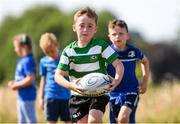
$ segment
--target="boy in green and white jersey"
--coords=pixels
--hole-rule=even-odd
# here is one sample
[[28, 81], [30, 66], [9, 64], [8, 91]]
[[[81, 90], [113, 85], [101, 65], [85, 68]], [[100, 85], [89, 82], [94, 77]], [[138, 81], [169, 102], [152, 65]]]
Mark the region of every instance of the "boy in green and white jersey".
[[[73, 122], [82, 123], [102, 123], [102, 118], [105, 111], [106, 106], [109, 101], [109, 97], [106, 95], [95, 97], [89, 97], [85, 96], [83, 92], [79, 89], [75, 83], [78, 79], [87, 74], [94, 72], [99, 72], [107, 75], [105, 63], [111, 63], [116, 69], [116, 74], [113, 80], [112, 85], [108, 90], [111, 90], [118, 85], [122, 77], [124, 70], [122, 63], [118, 60], [118, 56], [112, 48], [108, 44], [108, 43], [102, 40], [98, 40], [93, 37], [97, 30], [97, 17], [96, 12], [89, 8], [85, 8], [80, 10], [75, 13], [74, 18], [73, 31], [77, 33], [77, 40], [68, 45], [63, 51], [58, 67], [55, 74], [55, 79], [57, 83], [73, 91], [72, 96], [70, 100], [70, 111]], [[69, 81], [64, 78], [69, 77]]]
[[[77, 41], [75, 41], [69, 45], [64, 49], [63, 54], [60, 61], [58, 68], [66, 70], [69, 69], [71, 70], [69, 72], [70, 80], [74, 80], [75, 79], [80, 78], [85, 75], [92, 72], [98, 72], [106, 74], [106, 67], [104, 66], [106, 61], [107, 61], [110, 63], [111, 63], [117, 58], [117, 54], [114, 54], [114, 52], [108, 45], [105, 41], [93, 38], [90, 43], [86, 46], [82, 48], [79, 48], [76, 42]], [[70, 63], [72, 64], [69, 64]]]

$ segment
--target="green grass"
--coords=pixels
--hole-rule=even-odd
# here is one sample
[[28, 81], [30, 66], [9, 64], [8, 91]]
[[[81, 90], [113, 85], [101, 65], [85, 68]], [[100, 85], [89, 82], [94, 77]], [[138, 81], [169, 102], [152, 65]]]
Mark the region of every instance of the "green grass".
[[180, 86], [179, 84], [175, 84], [173, 85], [165, 85], [160, 87], [154, 88], [149, 88], [146, 94], [142, 95], [140, 100], [137, 112], [137, 122], [141, 122], [160, 123], [160, 122], [164, 123], [168, 122], [171, 123], [175, 123], [180, 122], [180, 114], [178, 114], [180, 109]]
[[[140, 123], [180, 123], [180, 116], [179, 112], [180, 108], [180, 86], [179, 84], [175, 84], [173, 85], [166, 85], [159, 87], [153, 88], [155, 87], [149, 87], [147, 92], [146, 93], [146, 94], [140, 96], [140, 103], [139, 101], [136, 117], [137, 122]], [[16, 92], [1, 86], [0, 91], [0, 123], [8, 123], [17, 122], [16, 98]], [[37, 108], [38, 122], [45, 122], [44, 119], [44, 115], [43, 111], [42, 111]], [[108, 115], [109, 110], [108, 105], [103, 119], [104, 124], [109, 122]]]

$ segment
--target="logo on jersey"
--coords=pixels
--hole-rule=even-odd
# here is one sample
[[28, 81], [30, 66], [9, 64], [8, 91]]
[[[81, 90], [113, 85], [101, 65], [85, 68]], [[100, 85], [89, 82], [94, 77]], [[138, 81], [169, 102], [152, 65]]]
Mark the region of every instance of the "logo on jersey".
[[128, 51], [128, 57], [135, 57], [135, 52], [134, 51], [130, 51], [129, 53]]
[[91, 57], [92, 60], [96, 60], [97, 58], [98, 57], [94, 55], [92, 56]]
[[75, 62], [75, 59], [74, 58], [70, 58], [69, 61], [71, 62]]
[[75, 118], [76, 118], [80, 116], [81, 114], [81, 112], [77, 112], [79, 113], [75, 113], [72, 115], [74, 119]]

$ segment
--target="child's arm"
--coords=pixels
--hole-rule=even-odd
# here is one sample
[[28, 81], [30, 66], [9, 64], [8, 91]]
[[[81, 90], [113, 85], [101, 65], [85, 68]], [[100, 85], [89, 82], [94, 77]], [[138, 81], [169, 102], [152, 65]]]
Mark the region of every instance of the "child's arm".
[[64, 78], [69, 76], [68, 72], [58, 69], [57, 69], [55, 73], [55, 81], [60, 85], [66, 88], [74, 91], [80, 94], [84, 95], [82, 91], [79, 90], [76, 84], [76, 82], [79, 80], [77, 80], [74, 82], [70, 82]]
[[18, 90], [18, 89], [26, 87], [32, 84], [35, 79], [35, 76], [33, 74], [29, 74], [31, 75], [28, 75], [22, 80], [21, 81], [12, 83], [10, 87], [12, 87], [10, 88], [14, 90]]
[[116, 72], [114, 80], [112, 84], [112, 87], [109, 89], [111, 90], [115, 88], [120, 82], [122, 79], [124, 72], [124, 67], [122, 63], [117, 59], [111, 64], [114, 66]]
[[44, 93], [45, 79], [46, 79], [45, 76], [41, 76], [40, 82], [39, 95], [39, 103], [38, 104], [40, 109], [44, 110]]
[[142, 77], [142, 83], [140, 83], [139, 88], [139, 92], [140, 94], [144, 94], [146, 92], [148, 83], [149, 75], [149, 61], [145, 55], [144, 57], [141, 61], [141, 67], [143, 79]]

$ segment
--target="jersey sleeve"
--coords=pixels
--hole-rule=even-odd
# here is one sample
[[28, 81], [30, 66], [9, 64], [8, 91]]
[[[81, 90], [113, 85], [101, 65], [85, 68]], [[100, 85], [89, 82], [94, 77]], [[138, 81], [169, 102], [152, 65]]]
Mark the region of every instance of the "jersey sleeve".
[[108, 43], [104, 41], [102, 55], [102, 57], [106, 59], [109, 64], [112, 64], [114, 60], [115, 61], [118, 57], [119, 55], [114, 51]]
[[39, 69], [39, 75], [42, 76], [46, 76], [46, 67], [45, 69], [43, 59], [40, 60]]
[[136, 52], [136, 57], [140, 60], [141, 60], [145, 57], [144, 56], [143, 52], [139, 49], [137, 47]]
[[67, 54], [66, 55], [66, 50], [67, 50], [69, 49], [64, 49], [61, 55], [59, 63], [57, 68], [64, 71], [69, 71], [69, 65], [70, 61], [69, 63], [69, 58]]
[[23, 64], [23, 66], [24, 72], [26, 76], [32, 74], [34, 74], [35, 76], [36, 70], [36, 65], [34, 60], [32, 59], [26, 59]]

